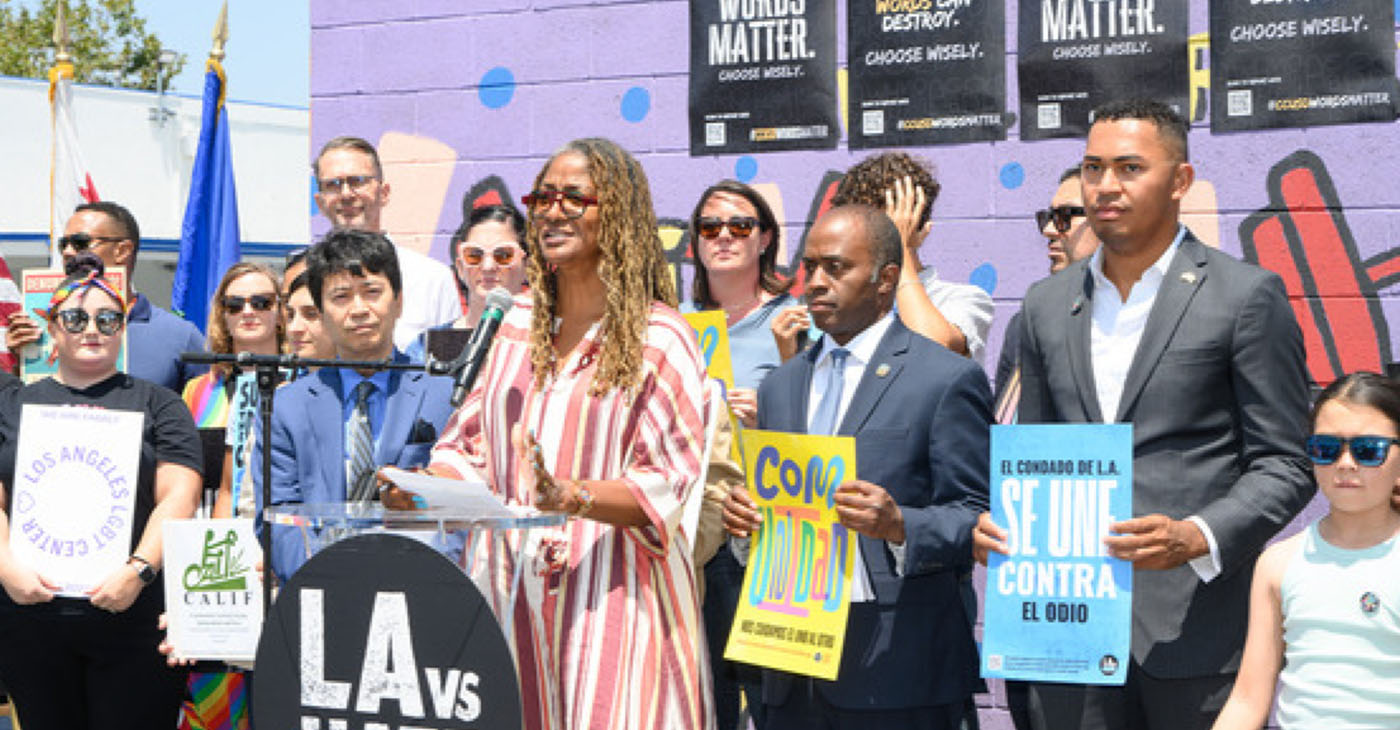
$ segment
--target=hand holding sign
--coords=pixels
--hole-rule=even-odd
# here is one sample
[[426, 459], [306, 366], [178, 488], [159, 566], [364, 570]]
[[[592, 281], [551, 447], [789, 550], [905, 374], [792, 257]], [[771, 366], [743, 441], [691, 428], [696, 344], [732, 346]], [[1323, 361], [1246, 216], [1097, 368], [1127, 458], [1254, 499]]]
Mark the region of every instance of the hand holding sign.
[[757, 428], [757, 397], [756, 390], [745, 388], [734, 388], [728, 391], [728, 403], [730, 410], [745, 428]]
[[50, 581], [36, 571], [14, 560], [9, 560], [5, 570], [0, 571], [0, 583], [11, 600], [20, 605], [29, 605], [51, 601], [60, 586]]
[[113, 613], [119, 613], [128, 609], [140, 594], [143, 585], [136, 571], [130, 566], [124, 564], [110, 573], [96, 586], [85, 591], [93, 607]]
[[973, 530], [973, 555], [977, 562], [986, 566], [989, 552], [994, 552], [1004, 555], [1010, 554], [1006, 541], [1008, 537], [1008, 533], [992, 520], [990, 512], [984, 512], [979, 515], [978, 521]]
[[752, 533], [760, 528], [762, 523], [761, 515], [750, 497], [746, 486], [736, 484], [730, 488], [723, 502], [723, 524], [727, 532], [736, 537], [747, 538]]
[[843, 483], [837, 488], [835, 499], [836, 512], [842, 525], [859, 533], [901, 545], [905, 539], [903, 516], [899, 507], [883, 487], [861, 480], [851, 480]]
[[1132, 562], [1135, 569], [1156, 570], [1165, 570], [1177, 567], [1209, 552], [1209, 547], [1201, 531], [1194, 523], [1184, 520], [1174, 520], [1159, 513], [1113, 523], [1110, 529], [1117, 534], [1106, 537], [1104, 541], [1111, 556]]

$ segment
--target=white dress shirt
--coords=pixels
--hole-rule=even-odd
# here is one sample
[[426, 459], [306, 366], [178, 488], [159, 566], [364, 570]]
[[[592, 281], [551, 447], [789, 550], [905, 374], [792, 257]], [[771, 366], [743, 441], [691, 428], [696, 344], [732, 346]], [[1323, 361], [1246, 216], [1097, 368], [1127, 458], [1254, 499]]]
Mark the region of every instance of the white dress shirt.
[[[1116, 285], [1104, 275], [1102, 248], [1094, 253], [1088, 265], [1094, 282], [1092, 310], [1091, 359], [1096, 393], [1104, 423], [1116, 422], [1126, 377], [1137, 351], [1156, 297], [1187, 230], [1184, 226], [1179, 226], [1177, 235], [1158, 260], [1148, 267], [1130, 289], [1126, 301], [1122, 298]], [[1220, 573], [1220, 559], [1217, 544], [1207, 524], [1196, 515], [1186, 518], [1197, 525], [1208, 543], [1210, 553], [1191, 560], [1190, 564], [1202, 581], [1209, 582]]]

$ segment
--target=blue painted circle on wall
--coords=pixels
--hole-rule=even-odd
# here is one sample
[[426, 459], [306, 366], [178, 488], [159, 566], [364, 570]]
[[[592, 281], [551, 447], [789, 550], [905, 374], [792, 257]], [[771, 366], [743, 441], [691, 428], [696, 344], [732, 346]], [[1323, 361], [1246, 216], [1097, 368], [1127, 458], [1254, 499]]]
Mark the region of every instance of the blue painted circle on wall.
[[1025, 177], [1025, 172], [1023, 166], [1019, 163], [1013, 161], [1002, 166], [999, 172], [999, 178], [1003, 187], [1007, 189], [1015, 189], [1019, 187], [1023, 184]]
[[626, 121], [634, 123], [642, 121], [648, 115], [650, 108], [650, 93], [644, 88], [637, 85], [628, 89], [622, 97], [620, 108], [621, 115]]
[[498, 66], [489, 70], [482, 76], [478, 93], [480, 102], [488, 108], [493, 109], [501, 108], [509, 104], [512, 99], [516, 86], [512, 72], [506, 67]]
[[970, 283], [982, 289], [989, 295], [994, 293], [998, 283], [998, 274], [994, 265], [990, 263], [983, 263], [973, 270], [969, 277]]
[[756, 177], [759, 165], [757, 161], [753, 156], [745, 155], [740, 157], [735, 161], [734, 170], [735, 179], [741, 182], [748, 183]]

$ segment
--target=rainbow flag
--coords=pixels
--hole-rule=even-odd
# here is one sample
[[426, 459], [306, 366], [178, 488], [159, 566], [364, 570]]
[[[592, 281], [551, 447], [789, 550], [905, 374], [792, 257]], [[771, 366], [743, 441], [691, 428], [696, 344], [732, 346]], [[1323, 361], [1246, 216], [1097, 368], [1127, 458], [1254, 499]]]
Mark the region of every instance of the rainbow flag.
[[224, 380], [212, 372], [208, 372], [190, 381], [185, 386], [182, 397], [194, 417], [197, 427], [202, 429], [225, 428], [228, 420], [229, 402]]
[[190, 700], [183, 705], [178, 726], [179, 730], [246, 730], [250, 727], [245, 674], [231, 670], [230, 672], [191, 672], [188, 681]]

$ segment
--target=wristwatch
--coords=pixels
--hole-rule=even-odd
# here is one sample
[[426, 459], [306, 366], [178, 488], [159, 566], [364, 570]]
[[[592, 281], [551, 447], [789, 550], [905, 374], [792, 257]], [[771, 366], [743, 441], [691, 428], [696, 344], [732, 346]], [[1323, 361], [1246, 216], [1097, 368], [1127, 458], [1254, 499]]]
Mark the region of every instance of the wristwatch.
[[156, 577], [156, 572], [149, 562], [138, 554], [133, 553], [128, 559], [127, 564], [134, 569], [143, 585], [148, 585], [155, 581]]
[[594, 506], [595, 499], [591, 492], [587, 486], [579, 485], [576, 491], [576, 498], [579, 504], [572, 514], [573, 517], [584, 517]]

